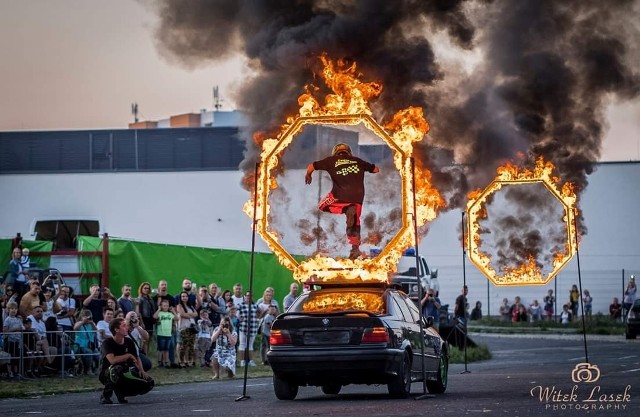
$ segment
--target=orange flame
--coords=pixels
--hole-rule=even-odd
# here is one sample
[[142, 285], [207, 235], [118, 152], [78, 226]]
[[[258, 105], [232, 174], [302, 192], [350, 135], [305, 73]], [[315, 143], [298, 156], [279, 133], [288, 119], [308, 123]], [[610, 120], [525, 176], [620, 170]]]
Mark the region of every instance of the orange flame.
[[303, 308], [303, 312], [326, 312], [352, 310], [361, 310], [377, 313], [384, 313], [384, 304], [380, 294], [361, 292], [350, 292], [348, 293], [331, 293], [314, 296], [310, 296], [304, 303]]
[[[467, 212], [468, 218], [467, 228], [468, 232], [464, 243], [468, 248], [469, 258], [483, 273], [488, 279], [496, 285], [543, 285], [549, 282], [571, 259], [575, 255], [579, 241], [575, 223], [575, 219], [579, 212], [576, 206], [577, 197], [574, 191], [574, 185], [568, 182], [558, 188], [560, 178], [551, 175], [556, 167], [550, 162], [546, 162], [540, 156], [536, 161], [535, 166], [532, 170], [520, 167], [508, 162], [497, 169], [497, 177], [483, 190], [474, 190], [468, 194]], [[481, 242], [480, 234], [481, 230], [480, 221], [487, 218], [486, 202], [489, 197], [504, 186], [531, 183], [543, 183], [548, 191], [564, 206], [563, 220], [567, 236], [564, 250], [552, 254], [553, 259], [552, 264], [553, 270], [544, 277], [534, 257], [530, 254], [527, 260], [517, 267], [509, 267], [503, 268], [504, 274], [500, 276], [491, 265], [491, 258], [489, 254], [480, 250]]]
[[[379, 96], [383, 86], [377, 82], [362, 82], [355, 63], [350, 64], [341, 60], [333, 61], [324, 54], [319, 58], [324, 66], [319, 76], [333, 92], [325, 97], [323, 105], [314, 95], [319, 89], [309, 84], [298, 100], [300, 107], [297, 115], [289, 117], [275, 138], [267, 138], [263, 135], [255, 135], [256, 143], [262, 146], [261, 161], [258, 173], [257, 200], [245, 202], [244, 211], [251, 217], [256, 209], [256, 230], [277, 257], [280, 263], [292, 271], [295, 279], [303, 281], [314, 275], [321, 282], [336, 281], [362, 282], [371, 280], [387, 282], [389, 273], [395, 271], [398, 260], [405, 249], [415, 243], [413, 224], [413, 169], [415, 169], [415, 193], [417, 205], [416, 221], [419, 227], [436, 217], [439, 209], [446, 205], [438, 190], [431, 186], [431, 172], [419, 162], [412, 167], [413, 144], [423, 139], [429, 129], [421, 108], [411, 107], [397, 112], [383, 129], [373, 117], [369, 101]], [[329, 258], [318, 255], [299, 263], [279, 243], [278, 233], [269, 226], [270, 205], [268, 201], [270, 192], [278, 186], [275, 175], [279, 169], [279, 156], [306, 124], [357, 125], [361, 123], [384, 141], [394, 152], [394, 164], [402, 180], [402, 227], [376, 258], [351, 260]]]

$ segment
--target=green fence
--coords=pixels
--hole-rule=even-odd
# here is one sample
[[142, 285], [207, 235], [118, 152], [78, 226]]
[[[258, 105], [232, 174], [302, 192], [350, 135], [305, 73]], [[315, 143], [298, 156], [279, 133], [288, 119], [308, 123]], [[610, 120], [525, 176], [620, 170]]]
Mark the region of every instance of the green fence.
[[[160, 280], [167, 280], [169, 293], [176, 294], [180, 291], [182, 280], [186, 277], [198, 285], [216, 283], [223, 289], [231, 289], [235, 283], [241, 283], [246, 291], [249, 287], [249, 280], [251, 261], [251, 252], [130, 241], [109, 238], [109, 287], [115, 295], [119, 296], [121, 287], [125, 284], [130, 284], [133, 289], [133, 295], [137, 297], [137, 288], [144, 281], [150, 282], [154, 288]], [[256, 253], [254, 259], [254, 299], [260, 298], [265, 288], [274, 287], [276, 300], [280, 303], [286, 294], [293, 279], [290, 271], [281, 266], [273, 254]], [[78, 236], [78, 251], [102, 251], [102, 239], [95, 237]], [[102, 268], [100, 257], [84, 257], [80, 259], [80, 271], [86, 273], [101, 272]], [[83, 280], [82, 292], [86, 294], [91, 283], [97, 282], [98, 278]]]

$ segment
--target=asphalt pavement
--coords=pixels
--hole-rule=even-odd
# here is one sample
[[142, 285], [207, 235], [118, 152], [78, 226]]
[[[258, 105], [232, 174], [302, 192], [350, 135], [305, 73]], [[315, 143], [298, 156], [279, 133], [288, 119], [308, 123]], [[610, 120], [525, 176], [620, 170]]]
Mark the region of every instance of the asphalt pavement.
[[[147, 395], [129, 398], [130, 404], [98, 405], [99, 393], [77, 393], [35, 398], [0, 400], [0, 416], [15, 416], [29, 414], [72, 417], [89, 415], [177, 417], [209, 415], [230, 417], [253, 416], [439, 416], [487, 415], [517, 417], [546, 416], [640, 416], [640, 340], [625, 340], [623, 336], [589, 336], [587, 344], [588, 365], [577, 366], [586, 362], [584, 341], [580, 335], [508, 335], [472, 334], [473, 341], [488, 345], [494, 357], [489, 361], [450, 365], [448, 389], [444, 395], [424, 396], [422, 383], [413, 383], [411, 398], [400, 400], [388, 398], [386, 386], [345, 386], [339, 395], [327, 396], [317, 387], [301, 387], [296, 401], [280, 401], [275, 398], [270, 378], [249, 379], [245, 391], [242, 379], [157, 387]], [[245, 392], [249, 398], [238, 401]]]

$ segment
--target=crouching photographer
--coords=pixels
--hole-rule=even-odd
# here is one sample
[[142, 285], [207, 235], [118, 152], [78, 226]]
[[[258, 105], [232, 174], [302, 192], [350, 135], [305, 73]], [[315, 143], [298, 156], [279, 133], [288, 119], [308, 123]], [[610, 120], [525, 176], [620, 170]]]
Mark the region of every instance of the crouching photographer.
[[104, 387], [100, 400], [100, 404], [113, 404], [111, 398], [114, 392], [119, 403], [128, 403], [126, 397], [141, 395], [150, 391], [154, 385], [153, 379], [147, 375], [140, 360], [135, 343], [128, 335], [129, 331], [128, 323], [125, 319], [115, 318], [110, 322], [109, 327], [113, 337], [105, 339], [102, 345], [102, 367], [99, 378]]

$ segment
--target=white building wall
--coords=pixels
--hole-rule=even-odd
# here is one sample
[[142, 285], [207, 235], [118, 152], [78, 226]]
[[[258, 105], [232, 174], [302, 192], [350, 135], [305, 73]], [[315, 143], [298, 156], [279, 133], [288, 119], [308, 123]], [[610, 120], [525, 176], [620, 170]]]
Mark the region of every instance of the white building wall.
[[[240, 186], [242, 172], [196, 172], [110, 173], [0, 175], [0, 237], [11, 238], [18, 232], [31, 240], [35, 221], [41, 219], [98, 219], [102, 229], [112, 237], [134, 240], [251, 251], [251, 219], [241, 210], [250, 194]], [[589, 186], [582, 195], [581, 206], [588, 230], [580, 246], [580, 268], [583, 287], [590, 289], [594, 300], [594, 311], [606, 312], [613, 296], [621, 297], [623, 282], [622, 269], [626, 271], [625, 281], [631, 273], [640, 273], [640, 223], [638, 216], [640, 205], [640, 164], [636, 163], [602, 164], [589, 179]], [[452, 305], [463, 283], [463, 262], [460, 234], [461, 210], [452, 210], [439, 216], [430, 226], [430, 232], [420, 245], [420, 253], [426, 256], [431, 267], [439, 269], [442, 302]], [[536, 298], [541, 302], [548, 288], [557, 289], [559, 302], [566, 302], [570, 286], [578, 283], [577, 259], [573, 259], [554, 281], [544, 287], [498, 287], [487, 285], [487, 281], [467, 259], [464, 272], [469, 290], [469, 301], [472, 306], [480, 299], [486, 315], [488, 302], [491, 314], [496, 315], [501, 298], [507, 297], [511, 303], [515, 295], [520, 295], [526, 304]], [[287, 209], [293, 223], [298, 212], [313, 212], [318, 194], [305, 187], [302, 171], [287, 173], [293, 177], [286, 192], [292, 200]], [[268, 252], [266, 245], [256, 236], [256, 251]], [[294, 242], [297, 238], [292, 229], [283, 239]], [[368, 200], [375, 197], [368, 191]], [[365, 201], [365, 206], [375, 204]]]

